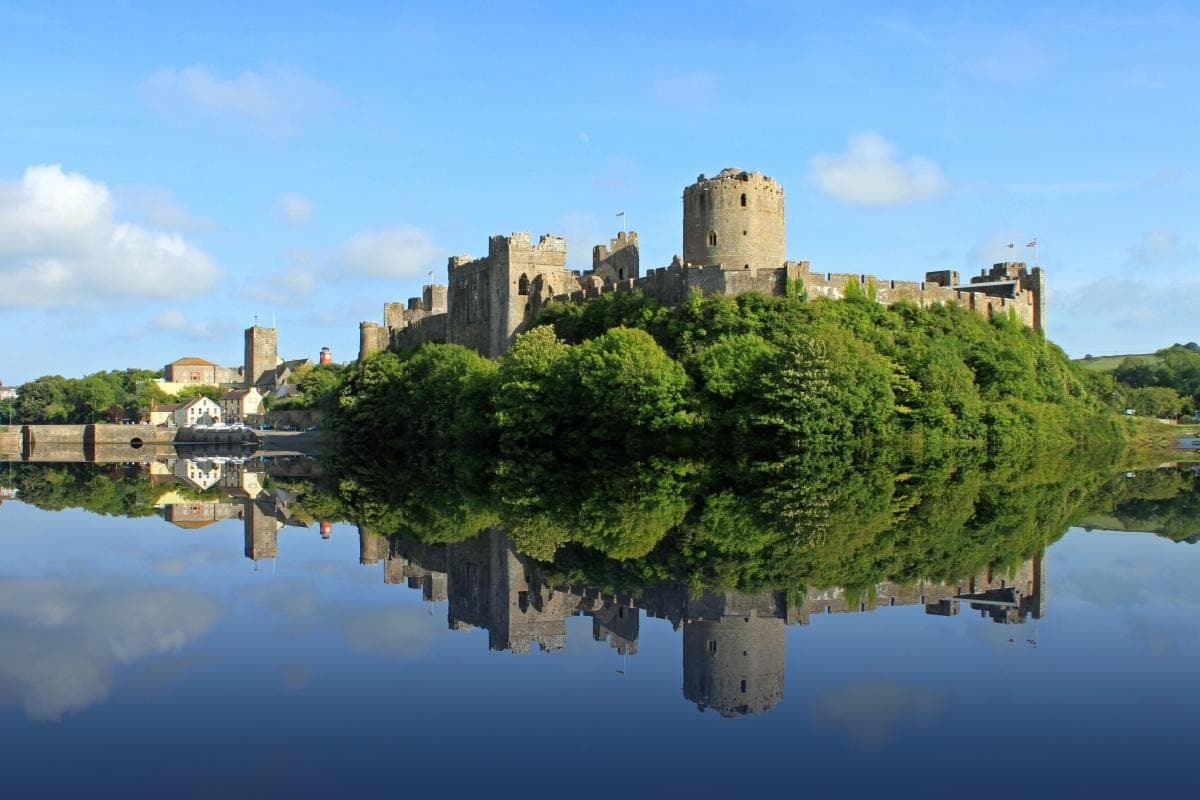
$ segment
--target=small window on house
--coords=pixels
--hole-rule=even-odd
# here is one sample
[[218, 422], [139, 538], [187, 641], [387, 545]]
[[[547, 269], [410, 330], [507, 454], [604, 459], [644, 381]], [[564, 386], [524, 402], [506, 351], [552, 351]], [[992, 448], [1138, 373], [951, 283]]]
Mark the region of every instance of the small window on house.
[[717, 651], [717, 644], [716, 640], [708, 640], [707, 645], [708, 653], [711, 655], [715, 655]]
[[743, 208], [747, 206], [747, 197], [745, 193], [742, 193], [740, 199], [740, 204]]
[[708, 238], [708, 242], [709, 246], [716, 246], [717, 242], [717, 235], [715, 231], [710, 231]]

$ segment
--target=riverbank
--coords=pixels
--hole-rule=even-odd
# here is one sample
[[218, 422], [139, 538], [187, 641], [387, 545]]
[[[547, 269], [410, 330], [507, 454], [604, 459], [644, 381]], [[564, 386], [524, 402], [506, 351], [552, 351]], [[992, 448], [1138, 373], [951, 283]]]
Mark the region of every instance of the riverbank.
[[1200, 424], [1185, 424], [1175, 425], [1163, 423], [1153, 419], [1137, 417], [1123, 417], [1123, 426], [1127, 439], [1127, 461], [1129, 466], [1141, 466], [1182, 459], [1189, 460], [1189, 456], [1200, 459], [1200, 452], [1193, 448], [1184, 446], [1184, 441], [1195, 441], [1200, 438]]

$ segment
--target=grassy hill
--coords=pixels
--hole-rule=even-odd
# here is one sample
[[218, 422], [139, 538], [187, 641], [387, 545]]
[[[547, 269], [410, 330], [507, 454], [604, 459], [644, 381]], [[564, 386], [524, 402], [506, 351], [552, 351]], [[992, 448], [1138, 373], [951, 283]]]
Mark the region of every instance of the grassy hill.
[[1131, 358], [1137, 361], [1142, 361], [1153, 364], [1158, 362], [1158, 356], [1151, 354], [1125, 354], [1121, 355], [1100, 356], [1072, 359], [1086, 370], [1100, 372], [1109, 372], [1114, 370], [1127, 358]]

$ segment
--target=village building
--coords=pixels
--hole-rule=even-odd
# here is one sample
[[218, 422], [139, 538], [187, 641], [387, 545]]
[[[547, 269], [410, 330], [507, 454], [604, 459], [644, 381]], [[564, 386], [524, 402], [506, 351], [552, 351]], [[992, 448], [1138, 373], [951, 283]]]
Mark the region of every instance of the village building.
[[264, 411], [263, 406], [264, 396], [255, 386], [244, 389], [233, 389], [224, 393], [220, 399], [225, 421], [230, 424], [237, 423], [244, 423], [249, 424], [259, 421]]
[[206, 396], [197, 396], [179, 405], [174, 414], [174, 420], [176, 427], [185, 427], [220, 424], [222, 420], [222, 407]]
[[175, 413], [179, 408], [181, 404], [177, 403], [155, 403], [150, 406], [144, 421], [151, 425], [162, 426], [174, 424], [175, 417]]
[[237, 367], [223, 367], [200, 357], [185, 357], [172, 362], [164, 367], [163, 382], [189, 386], [230, 384], [239, 383], [242, 379], [242, 369]]

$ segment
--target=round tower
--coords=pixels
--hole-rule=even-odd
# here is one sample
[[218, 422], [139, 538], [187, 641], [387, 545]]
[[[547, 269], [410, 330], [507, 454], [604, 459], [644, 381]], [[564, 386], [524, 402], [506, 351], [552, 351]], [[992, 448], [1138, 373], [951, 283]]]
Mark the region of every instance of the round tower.
[[782, 700], [784, 688], [784, 669], [786, 653], [786, 625], [783, 619], [751, 616], [689, 622], [683, 624], [683, 695], [701, 709], [712, 708], [723, 716], [734, 717], [766, 711]]
[[782, 267], [786, 259], [784, 192], [778, 183], [763, 173], [727, 168], [711, 179], [701, 174], [695, 183], [685, 188], [683, 194], [683, 263], [697, 265], [720, 265], [727, 269]]

